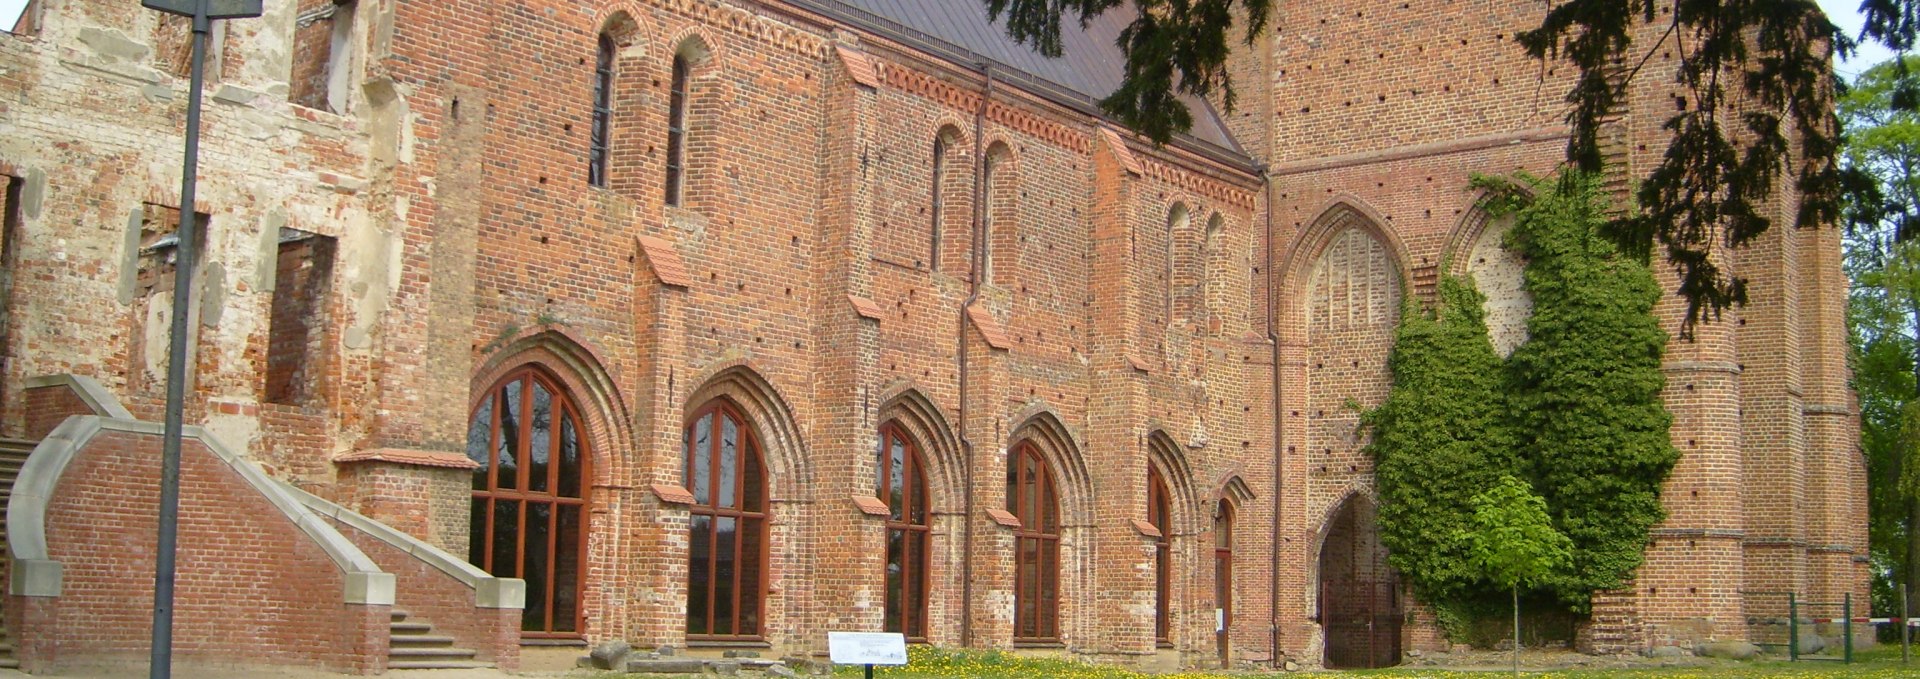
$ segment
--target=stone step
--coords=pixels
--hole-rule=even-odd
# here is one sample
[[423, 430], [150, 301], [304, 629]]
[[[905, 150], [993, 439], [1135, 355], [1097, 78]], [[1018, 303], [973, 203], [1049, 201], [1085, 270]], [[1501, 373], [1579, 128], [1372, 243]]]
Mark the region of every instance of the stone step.
[[490, 668], [494, 666], [492, 663], [469, 660], [403, 660], [395, 659], [389, 661], [388, 668], [392, 670], [439, 669], [475, 669]]
[[395, 648], [406, 647], [410, 648], [419, 647], [450, 647], [457, 641], [450, 636], [423, 634], [407, 634], [390, 636], [390, 647]]
[[413, 621], [396, 621], [390, 623], [390, 633], [396, 635], [413, 635], [424, 634], [432, 630], [432, 625], [429, 623]]
[[5, 658], [0, 658], [0, 668], [14, 669], [18, 669], [20, 666], [19, 660], [9, 657]]
[[390, 610], [390, 616], [391, 620], [396, 622], [406, 620], [410, 614], [406, 611], [398, 608], [394, 608]]
[[430, 658], [471, 659], [477, 654], [476, 650], [450, 647], [391, 647], [389, 657], [396, 659], [426, 659]]

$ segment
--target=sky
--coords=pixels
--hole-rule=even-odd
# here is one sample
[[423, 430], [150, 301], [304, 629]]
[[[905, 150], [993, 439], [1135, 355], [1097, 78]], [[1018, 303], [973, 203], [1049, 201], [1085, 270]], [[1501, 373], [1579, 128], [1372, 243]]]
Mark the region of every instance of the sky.
[[[1858, 10], [1859, 0], [1817, 0], [1819, 5], [1826, 11], [1831, 19], [1851, 36], [1857, 36], [1863, 20]], [[1850, 78], [1869, 67], [1891, 57], [1891, 53], [1876, 43], [1866, 43], [1861, 46], [1854, 58], [1843, 61], [1837, 68], [1841, 73]], [[0, 0], [0, 27], [11, 28], [28, 0]]]

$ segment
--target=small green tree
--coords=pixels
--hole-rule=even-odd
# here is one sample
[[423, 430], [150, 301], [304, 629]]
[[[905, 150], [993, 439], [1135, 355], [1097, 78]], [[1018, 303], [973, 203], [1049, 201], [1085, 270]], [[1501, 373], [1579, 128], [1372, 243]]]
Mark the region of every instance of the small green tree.
[[1379, 526], [1393, 566], [1409, 580], [1417, 597], [1433, 606], [1450, 635], [1459, 633], [1464, 614], [1459, 611], [1468, 599], [1492, 594], [1482, 573], [1472, 565], [1463, 536], [1470, 531], [1472, 509], [1469, 499], [1515, 469], [1517, 439], [1506, 410], [1502, 360], [1492, 347], [1484, 318], [1484, 298], [1468, 280], [1447, 276], [1440, 281], [1438, 302], [1430, 310], [1411, 300], [1403, 314], [1389, 362], [1394, 382], [1386, 400], [1364, 417], [1373, 435], [1367, 449], [1376, 461], [1376, 482], [1381, 498]]
[[1519, 620], [1519, 592], [1522, 587], [1530, 588], [1545, 583], [1570, 557], [1573, 542], [1554, 529], [1548, 516], [1544, 499], [1534, 494], [1528, 483], [1504, 474], [1495, 484], [1472, 498], [1472, 531], [1463, 537], [1469, 546], [1473, 562], [1494, 582], [1511, 591], [1513, 604], [1514, 670], [1518, 674], [1521, 642]]

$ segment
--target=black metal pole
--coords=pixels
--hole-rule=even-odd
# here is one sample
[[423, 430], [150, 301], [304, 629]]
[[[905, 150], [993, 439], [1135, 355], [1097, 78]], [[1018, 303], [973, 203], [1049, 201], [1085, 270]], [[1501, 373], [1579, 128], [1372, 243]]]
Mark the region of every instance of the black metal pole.
[[206, 45], [211, 25], [205, 0], [197, 0], [192, 21], [191, 63], [180, 210], [169, 335], [169, 350], [158, 527], [150, 668], [150, 679], [171, 679], [173, 605], [176, 570], [176, 551], [183, 416], [187, 371], [187, 355], [193, 272], [196, 259], [195, 245], [199, 226], [196, 217], [197, 159], [200, 133]]

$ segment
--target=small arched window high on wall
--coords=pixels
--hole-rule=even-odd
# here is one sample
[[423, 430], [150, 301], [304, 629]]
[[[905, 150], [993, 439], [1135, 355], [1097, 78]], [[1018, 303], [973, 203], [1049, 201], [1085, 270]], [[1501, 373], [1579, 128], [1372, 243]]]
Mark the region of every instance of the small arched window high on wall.
[[948, 143], [944, 131], [935, 135], [932, 148], [930, 207], [931, 241], [929, 264], [931, 270], [938, 271], [940, 266], [943, 219], [947, 148]]
[[614, 82], [614, 61], [618, 45], [611, 34], [603, 33], [599, 36], [594, 77], [588, 177], [589, 185], [604, 188], [608, 182], [610, 135], [612, 112], [612, 93]]
[[1171, 520], [1171, 501], [1167, 486], [1157, 467], [1149, 463], [1148, 504], [1148, 521], [1160, 532], [1155, 541], [1155, 555], [1154, 564], [1156, 605], [1155, 628], [1155, 641], [1162, 645], [1171, 645], [1171, 535], [1173, 526]]
[[727, 640], [758, 639], [762, 633], [767, 557], [767, 487], [762, 452], [749, 421], [728, 401], [718, 399], [697, 410], [687, 423], [684, 440], [685, 482], [695, 499], [689, 510], [690, 525], [687, 618], [687, 634], [690, 639]]
[[668, 133], [666, 157], [665, 194], [665, 205], [677, 206], [682, 204], [685, 172], [685, 158], [687, 130], [687, 113], [691, 64], [684, 50], [674, 56], [670, 83]]
[[1214, 573], [1216, 612], [1216, 643], [1222, 667], [1230, 666], [1230, 640], [1229, 631], [1232, 627], [1233, 595], [1233, 534], [1234, 510], [1230, 503], [1224, 499], [1220, 501], [1214, 523]]
[[534, 638], [578, 638], [582, 629], [580, 600], [587, 521], [588, 438], [578, 409], [562, 388], [541, 369], [530, 366], [512, 372], [489, 389], [471, 417], [466, 454], [477, 464], [473, 472], [469, 561], [496, 576], [525, 579], [525, 605], [522, 615], [523, 636]]
[[1016, 447], [1008, 465], [1007, 488], [1007, 508], [1022, 524], [1014, 531], [1016, 542], [1015, 613], [1014, 641], [1019, 642], [1058, 642], [1060, 524], [1057, 493], [1052, 472], [1036, 446], [1029, 442], [1023, 442]]
[[877, 493], [890, 507], [887, 522], [887, 562], [885, 576], [885, 608], [884, 631], [901, 633], [911, 640], [924, 641], [927, 636], [927, 600], [930, 524], [926, 480], [919, 448], [900, 427], [890, 422], [882, 427], [878, 454]]
[[1164, 258], [1160, 281], [1163, 298], [1162, 305], [1163, 322], [1170, 323], [1175, 319], [1176, 286], [1180, 283], [1177, 273], [1177, 239], [1189, 228], [1190, 214], [1186, 205], [1182, 203], [1175, 203], [1168, 212], [1164, 235], [1165, 241]]

